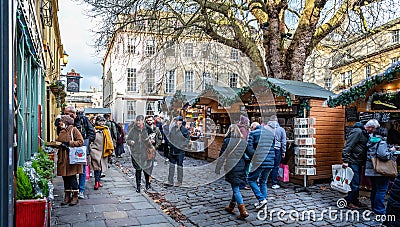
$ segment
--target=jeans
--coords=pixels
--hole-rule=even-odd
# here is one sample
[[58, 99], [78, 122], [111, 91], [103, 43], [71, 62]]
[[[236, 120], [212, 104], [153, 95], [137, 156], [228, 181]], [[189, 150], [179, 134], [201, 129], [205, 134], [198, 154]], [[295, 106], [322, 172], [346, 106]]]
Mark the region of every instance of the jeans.
[[373, 176], [375, 177], [371, 177], [372, 185], [372, 189], [370, 198], [371, 200], [371, 207], [372, 209], [376, 214], [383, 215], [386, 213], [385, 205], [384, 202], [386, 194], [388, 189], [390, 178], [385, 176]]
[[[249, 173], [248, 177], [248, 181], [250, 186], [251, 187], [253, 192], [258, 200], [261, 201], [267, 198], [267, 191], [266, 182], [272, 170], [272, 168], [267, 168], [259, 167], [254, 171]], [[257, 178], [259, 181], [259, 185], [257, 185]]]
[[272, 171], [272, 181], [273, 185], [279, 184], [278, 183], [278, 178], [277, 180], [278, 175], [279, 167], [281, 160], [281, 151], [277, 149], [273, 149], [275, 150], [275, 152], [274, 167]]
[[348, 168], [350, 168], [353, 170], [354, 174], [353, 178], [350, 184], [351, 190], [345, 198], [345, 200], [348, 202], [346, 203], [358, 204], [359, 202], [359, 190], [360, 178], [360, 174], [362, 166], [357, 164], [350, 164]]
[[94, 170], [95, 183], [96, 182], [100, 182], [101, 172], [101, 170]]
[[[79, 174], [79, 192], [84, 192], [85, 190], [86, 174], [86, 165], [82, 165], [83, 171], [83, 173], [81, 174]], [[84, 146], [86, 146], [87, 147], [86, 154], [89, 155], [89, 141], [90, 140], [86, 139], [84, 141]]]
[[62, 176], [64, 184], [64, 190], [67, 191], [77, 191], [78, 189], [78, 184], [77, 180], [76, 175], [71, 175], [73, 176]]
[[173, 183], [173, 181], [175, 170], [175, 166], [177, 163], [177, 179], [178, 183], [182, 183], [183, 179], [183, 166], [184, 152], [183, 154], [175, 155], [169, 154], [169, 162], [170, 160], [169, 168], [168, 181], [169, 183]]
[[242, 196], [240, 192], [239, 185], [235, 184], [231, 184], [232, 190], [233, 191], [232, 200], [230, 201], [235, 202], [239, 205], [242, 204], [243, 204], [243, 200]]

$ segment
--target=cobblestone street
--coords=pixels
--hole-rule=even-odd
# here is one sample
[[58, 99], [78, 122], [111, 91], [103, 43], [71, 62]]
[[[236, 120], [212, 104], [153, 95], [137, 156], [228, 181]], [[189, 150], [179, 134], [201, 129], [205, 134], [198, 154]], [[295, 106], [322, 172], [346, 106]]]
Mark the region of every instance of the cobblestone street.
[[[232, 195], [230, 186], [223, 178], [201, 185], [195, 182], [205, 182], [210, 181], [198, 178], [213, 178], [211, 172], [211, 164], [203, 160], [198, 160], [185, 156], [184, 165], [184, 171], [184, 183], [182, 187], [168, 187], [164, 186], [168, 172], [167, 164], [161, 155], [157, 155], [157, 163], [154, 169], [152, 183], [153, 189], [146, 193], [160, 206], [163, 211], [185, 226], [267, 226], [380, 226], [379, 222], [374, 221], [376, 217], [367, 210], [359, 210], [358, 215], [353, 216], [350, 210], [338, 208], [337, 202], [344, 195], [330, 189], [329, 184], [317, 184], [308, 188], [310, 193], [304, 192], [295, 193], [294, 189], [296, 185], [291, 183], [282, 183], [280, 189], [271, 189], [268, 184], [268, 216], [265, 216], [265, 212], [261, 212], [257, 218], [258, 211], [252, 205], [257, 202], [251, 190], [241, 190], [246, 207], [251, 215], [244, 221], [238, 220], [235, 215], [229, 214], [224, 210]], [[134, 186], [134, 173], [128, 148], [126, 153], [120, 158], [115, 159], [115, 164], [123, 173], [127, 174]], [[369, 199], [362, 197], [362, 202], [369, 204]], [[201, 172], [204, 168], [207, 172]]]

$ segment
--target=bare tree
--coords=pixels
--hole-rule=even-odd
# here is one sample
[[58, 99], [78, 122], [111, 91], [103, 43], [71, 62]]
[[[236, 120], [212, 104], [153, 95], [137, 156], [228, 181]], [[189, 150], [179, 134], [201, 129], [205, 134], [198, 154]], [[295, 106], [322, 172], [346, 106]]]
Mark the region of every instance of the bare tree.
[[344, 41], [355, 35], [359, 36], [370, 32], [372, 28], [394, 18], [398, 10], [399, 0], [387, 0], [376, 2], [372, 0], [277, 0], [273, 1], [261, 0], [80, 0], [90, 5], [89, 15], [103, 18], [95, 30], [97, 37], [95, 45], [100, 48], [106, 47], [112, 36], [117, 32], [132, 29], [155, 33], [165, 38], [166, 44], [177, 41], [181, 36], [190, 36], [200, 38], [208, 38], [240, 50], [251, 59], [264, 75], [270, 77], [297, 80], [302, 80], [305, 63], [307, 58], [315, 47], [324, 39], [329, 39], [337, 41]]

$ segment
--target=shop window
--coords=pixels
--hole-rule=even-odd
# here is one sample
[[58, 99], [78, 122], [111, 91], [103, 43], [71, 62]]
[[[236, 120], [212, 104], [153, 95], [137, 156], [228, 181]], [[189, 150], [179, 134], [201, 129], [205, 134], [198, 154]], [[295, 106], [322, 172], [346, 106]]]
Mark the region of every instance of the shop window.
[[330, 78], [325, 78], [324, 81], [324, 86], [327, 90], [331, 90], [332, 88], [332, 79]]
[[366, 67], [365, 65], [365, 75], [366, 77], [370, 77], [371, 75], [371, 65], [367, 65]]
[[135, 120], [136, 114], [136, 101], [127, 101], [127, 120]]
[[184, 57], [193, 57], [193, 50], [194, 46], [193, 43], [185, 43], [184, 46]]
[[238, 84], [238, 74], [234, 73], [230, 73], [229, 76], [229, 86], [232, 88], [237, 88]]
[[193, 92], [194, 88], [194, 72], [192, 71], [185, 71], [184, 77], [185, 85], [185, 92]]
[[147, 93], [154, 93], [155, 87], [155, 70], [153, 69], [147, 69], [146, 72], [146, 76], [147, 88], [146, 86], [147, 90]]
[[239, 51], [236, 49], [235, 48], [231, 48], [230, 59], [233, 60], [237, 61], [239, 58]]
[[169, 70], [168, 72], [167, 70], [166, 86], [166, 93], [174, 93], [175, 91], [175, 70]]
[[400, 33], [399, 35], [400, 31], [399, 33], [400, 30], [396, 30], [392, 31], [392, 43], [395, 44], [399, 43]]
[[127, 71], [127, 91], [130, 92], [136, 92], [137, 90], [137, 78], [136, 69], [134, 68], [128, 68]]
[[203, 84], [202, 89], [205, 90], [207, 84], [210, 85], [212, 84], [212, 80], [211, 73], [207, 72], [203, 72]]

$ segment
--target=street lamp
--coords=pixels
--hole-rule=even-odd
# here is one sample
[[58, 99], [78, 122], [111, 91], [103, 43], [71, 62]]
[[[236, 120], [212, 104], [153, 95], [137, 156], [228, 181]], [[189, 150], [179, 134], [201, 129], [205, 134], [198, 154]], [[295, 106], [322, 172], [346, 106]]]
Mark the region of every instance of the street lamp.
[[63, 53], [62, 62], [64, 67], [65, 66], [66, 66], [68, 62], [68, 56], [69, 56], [66, 52], [65, 50]]

